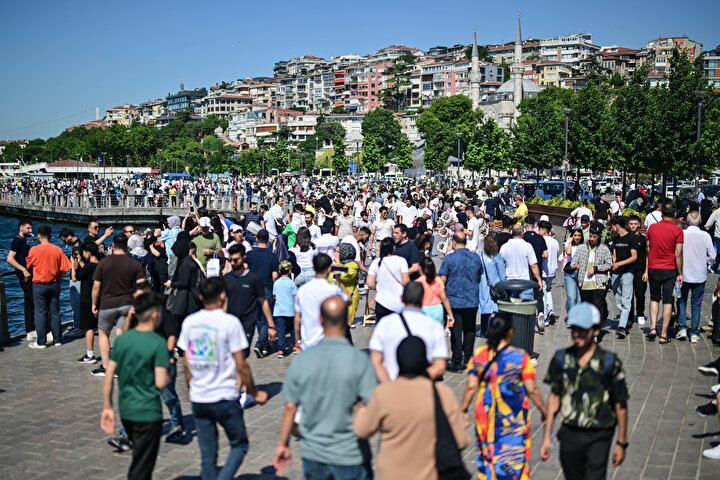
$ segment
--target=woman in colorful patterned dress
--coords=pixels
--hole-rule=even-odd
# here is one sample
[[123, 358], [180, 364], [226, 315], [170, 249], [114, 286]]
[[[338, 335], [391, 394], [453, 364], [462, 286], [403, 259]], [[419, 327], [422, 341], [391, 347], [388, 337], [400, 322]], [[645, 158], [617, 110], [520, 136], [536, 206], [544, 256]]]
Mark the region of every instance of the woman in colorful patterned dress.
[[502, 313], [490, 320], [487, 332], [487, 344], [478, 348], [468, 365], [468, 380], [461, 408], [466, 414], [477, 392], [474, 415], [478, 444], [477, 467], [479, 480], [530, 480], [530, 399], [545, 418], [545, 405], [535, 382], [536, 372], [529, 356], [524, 350], [511, 346], [514, 332], [511, 319]]

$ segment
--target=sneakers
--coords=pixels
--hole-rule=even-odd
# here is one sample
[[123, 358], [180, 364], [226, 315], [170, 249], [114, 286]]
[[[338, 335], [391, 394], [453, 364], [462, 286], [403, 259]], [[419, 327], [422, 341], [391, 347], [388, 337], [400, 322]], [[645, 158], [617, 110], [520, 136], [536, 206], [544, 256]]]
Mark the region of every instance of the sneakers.
[[641, 326], [645, 325], [646, 321], [644, 316], [638, 316], [637, 318], [637, 322], [639, 326]]
[[716, 384], [711, 387], [711, 392], [716, 395], [717, 395], [718, 392], [720, 392], [720, 384]]
[[717, 460], [720, 460], [720, 445], [718, 445], [713, 448], [704, 450], [702, 455], [706, 458]]
[[256, 346], [253, 350], [257, 357], [258, 358], [263, 358], [267, 356], [268, 354], [269, 353], [265, 350], [262, 350], [258, 347]]
[[711, 362], [707, 364], [706, 365], [697, 367], [700, 372], [704, 375], [713, 376], [718, 376], [719, 374], [717, 365], [715, 362]]
[[165, 441], [171, 443], [180, 442], [186, 435], [186, 431], [183, 425], [176, 425], [166, 437]]
[[131, 450], [133, 446], [131, 441], [125, 437], [115, 437], [108, 439], [107, 443], [116, 450], [117, 453], [122, 453]]
[[29, 342], [37, 340], [37, 335], [36, 331], [31, 331], [26, 334], [26, 340]]
[[48, 345], [47, 344], [43, 345], [38, 344], [37, 341], [33, 341], [28, 344], [28, 348], [35, 349], [44, 349], [48, 347]]
[[85, 354], [77, 360], [78, 362], [85, 363], [89, 363], [93, 364], [97, 362], [97, 358], [93, 355], [94, 356], [89, 356]]
[[544, 332], [546, 324], [545, 319], [545, 314], [541, 312], [537, 316], [537, 327], [539, 332], [542, 333]]
[[686, 329], [683, 328], [676, 333], [675, 339], [680, 341], [684, 341], [688, 338]]
[[277, 358], [280, 359], [284, 359], [285, 357], [284, 353], [281, 349], [278, 353]]
[[625, 339], [627, 335], [627, 330], [624, 328], [623, 327], [619, 327], [616, 332], [616, 337], [619, 339]]
[[698, 335], [692, 334], [690, 338], [690, 343], [699, 343], [700, 338]]
[[96, 368], [91, 371], [91, 375], [95, 377], [105, 377], [105, 370], [103, 366], [102, 365], [97, 368]]
[[717, 405], [716, 405], [711, 402], [703, 405], [701, 405], [695, 408], [696, 411], [701, 417], [714, 416], [718, 414], [718, 409]]
[[301, 347], [297, 344], [293, 346], [292, 354], [293, 353], [300, 353], [301, 351]]
[[553, 325], [556, 323], [557, 319], [557, 318], [554, 312], [550, 312], [546, 321], [546, 326]]

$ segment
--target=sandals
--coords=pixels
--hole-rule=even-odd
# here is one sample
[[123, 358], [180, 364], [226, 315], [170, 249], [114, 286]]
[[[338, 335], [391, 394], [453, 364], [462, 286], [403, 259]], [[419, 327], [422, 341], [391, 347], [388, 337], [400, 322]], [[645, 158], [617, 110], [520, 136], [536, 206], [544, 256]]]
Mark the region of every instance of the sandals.
[[651, 329], [646, 335], [646, 339], [649, 341], [654, 341], [657, 336], [657, 332], [656, 329]]
[[669, 340], [667, 336], [660, 336], [659, 339], [659, 344], [668, 344], [669, 342]]

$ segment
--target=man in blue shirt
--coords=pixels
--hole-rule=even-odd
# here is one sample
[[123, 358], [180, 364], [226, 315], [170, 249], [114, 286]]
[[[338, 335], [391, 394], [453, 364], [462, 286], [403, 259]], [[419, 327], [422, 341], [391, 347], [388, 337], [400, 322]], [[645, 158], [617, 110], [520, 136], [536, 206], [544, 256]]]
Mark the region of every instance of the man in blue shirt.
[[368, 403], [377, 381], [368, 356], [350, 345], [345, 336], [348, 307], [347, 302], [338, 296], [331, 296], [321, 303], [320, 313], [324, 336], [317, 344], [299, 354], [289, 368], [282, 389], [286, 402], [280, 425], [279, 441], [275, 456], [274, 465], [279, 475], [284, 477], [286, 464], [291, 460], [289, 441], [298, 407], [302, 407], [299, 423], [300, 447], [305, 479], [368, 479], [369, 459], [363, 455], [363, 445], [354, 432], [352, 411], [357, 403]]
[[445, 290], [451, 306], [454, 318], [454, 323], [449, 322], [448, 325], [451, 329], [451, 337], [452, 359], [446, 370], [456, 372], [462, 371], [466, 362], [472, 357], [475, 337], [476, 319], [479, 303], [479, 283], [482, 273], [482, 263], [479, 256], [466, 248], [466, 237], [463, 231], [453, 235], [453, 252], [446, 257], [441, 265], [438, 273], [445, 284]]

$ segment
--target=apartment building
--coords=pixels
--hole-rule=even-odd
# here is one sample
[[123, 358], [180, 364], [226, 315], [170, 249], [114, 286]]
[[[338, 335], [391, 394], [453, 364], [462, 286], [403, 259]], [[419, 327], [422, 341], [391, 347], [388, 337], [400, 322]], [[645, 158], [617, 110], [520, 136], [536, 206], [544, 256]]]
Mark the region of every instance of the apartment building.
[[599, 52], [601, 65], [610, 71], [619, 75], [625, 78], [629, 78], [635, 71], [640, 61], [641, 54], [639, 50], [614, 45], [601, 47]]
[[198, 109], [197, 113], [203, 118], [209, 115], [217, 115], [221, 117], [229, 117], [235, 113], [243, 110], [252, 105], [252, 100], [251, 95], [234, 93], [228, 93], [222, 90], [218, 90], [207, 95], [198, 102]]
[[720, 48], [710, 51], [704, 52], [703, 59], [705, 74], [709, 80], [710, 84], [715, 88], [720, 89]]
[[[295, 134], [298, 138], [304, 135], [308, 136], [313, 133], [306, 133], [314, 130], [314, 124], [311, 129], [307, 129], [310, 118], [299, 111], [260, 106], [252, 106], [245, 111], [234, 113], [230, 118], [227, 134], [231, 141], [247, 145], [247, 148], [257, 148], [260, 141], [272, 144], [275, 140], [273, 134], [277, 133], [282, 126], [289, 126], [289, 122], [294, 122]], [[305, 122], [299, 118], [306, 117]], [[317, 119], [315, 116], [315, 125]]]
[[150, 100], [143, 102], [138, 105], [139, 117], [139, 122], [148, 125], [156, 125], [156, 120], [166, 114], [166, 109], [167, 101], [161, 98], [161, 99]]
[[[410, 108], [428, 107], [437, 98], [462, 94], [470, 96], [470, 84], [471, 60], [464, 59], [459, 61], [449, 62], [435, 62], [431, 61], [423, 63], [411, 76], [410, 102]], [[479, 65], [481, 89], [486, 90], [491, 90], [502, 84], [504, 80], [503, 68], [491, 63], [482, 63]]]
[[645, 62], [650, 64], [652, 74], [667, 75], [671, 72], [670, 63], [675, 47], [682, 53], [686, 53], [691, 63], [702, 53], [702, 44], [694, 41], [685, 36], [678, 37], [661, 37], [648, 42], [645, 49]]
[[541, 86], [545, 87], [549, 86], [562, 87], [562, 81], [573, 76], [573, 68], [564, 62], [552, 61], [539, 61], [535, 66], [535, 70], [537, 73], [537, 83]]
[[178, 111], [188, 110], [195, 111], [196, 104], [195, 100], [200, 100], [207, 96], [207, 89], [203, 87], [192, 90], [185, 90], [183, 84], [181, 84], [180, 89], [177, 93], [171, 94], [169, 93], [166, 98], [167, 104], [167, 113], [170, 115], [175, 115]]
[[334, 78], [334, 74], [330, 69], [309, 74], [283, 78], [278, 81], [277, 85], [274, 105], [283, 109], [303, 109], [309, 112], [329, 112], [332, 107], [332, 97], [334, 90], [333, 82]]
[[[503, 63], [510, 64], [514, 62], [514, 56], [515, 42], [509, 42], [498, 45], [491, 45], [487, 47], [488, 53], [492, 58], [492, 62], [499, 65]], [[536, 39], [530, 39], [522, 42], [522, 60], [525, 61], [539, 58], [540, 46], [540, 41]]]
[[541, 59], [562, 62], [570, 65], [578, 69], [581, 62], [599, 52], [601, 47], [592, 43], [592, 34], [587, 34], [579, 34], [563, 35], [546, 39], [541, 39], [539, 53]]
[[106, 123], [113, 125], [121, 125], [127, 127], [131, 125], [134, 120], [139, 120], [139, 115], [138, 106], [130, 104], [122, 105], [110, 108], [106, 110], [105, 119]]

